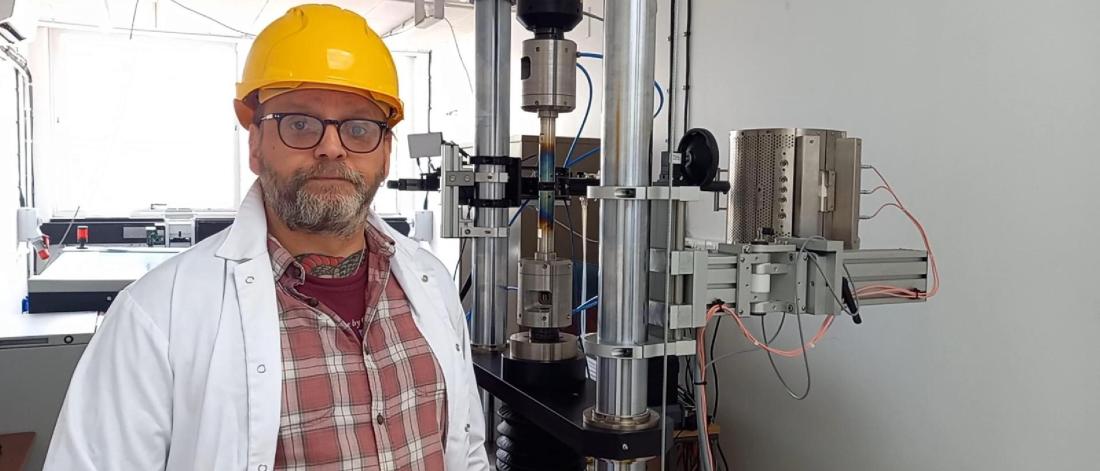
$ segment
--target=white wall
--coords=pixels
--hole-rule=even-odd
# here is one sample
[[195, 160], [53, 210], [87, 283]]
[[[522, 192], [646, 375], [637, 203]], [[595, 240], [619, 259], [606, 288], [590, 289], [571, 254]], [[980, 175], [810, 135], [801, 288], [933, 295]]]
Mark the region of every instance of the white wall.
[[[725, 153], [729, 130], [754, 127], [823, 127], [843, 129], [864, 139], [863, 161], [879, 166], [930, 231], [944, 280], [943, 293], [924, 305], [867, 308], [861, 327], [842, 318], [810, 356], [814, 390], [805, 402], [787, 398], [760, 353], [739, 355], [721, 366], [723, 444], [734, 470], [1095, 469], [1100, 456], [1096, 441], [1100, 416], [1097, 332], [1100, 328], [1100, 298], [1094, 295], [1100, 256], [1094, 246], [1100, 227], [1100, 142], [1095, 137], [1100, 124], [1100, 3], [1085, 0], [1052, 2], [815, 0], [695, 1], [693, 124], [715, 130]], [[919, 240], [904, 218], [891, 212], [861, 226], [865, 247], [918, 247]], [[700, 206], [689, 215], [689, 236], [722, 238], [722, 221]], [[717, 354], [748, 347], [731, 322], [723, 324]], [[801, 362], [783, 359], [780, 366], [797, 389], [802, 386]]]
[[18, 315], [22, 310], [22, 300], [26, 294], [26, 282], [28, 263], [25, 245], [17, 243], [16, 226], [16, 212], [19, 205], [19, 194], [17, 189], [19, 178], [16, 159], [15, 105], [16, 101], [13, 63], [5, 57], [0, 62], [0, 122], [12, 124], [0, 128], [0, 155], [3, 161], [0, 165], [0, 200], [0, 317]]

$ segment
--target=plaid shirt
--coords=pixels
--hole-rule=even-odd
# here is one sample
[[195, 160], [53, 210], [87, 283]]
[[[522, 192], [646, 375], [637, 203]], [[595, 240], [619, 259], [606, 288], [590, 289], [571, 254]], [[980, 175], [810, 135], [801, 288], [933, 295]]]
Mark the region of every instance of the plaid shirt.
[[442, 372], [429, 346], [413, 320], [411, 307], [398, 281], [391, 276], [390, 259], [394, 252], [393, 240], [368, 225], [366, 260], [368, 270], [365, 319], [362, 336], [324, 305], [299, 293], [296, 288], [304, 282], [303, 266], [271, 236], [268, 245], [274, 274], [280, 315], [283, 385], [281, 421], [274, 468], [292, 470], [443, 470], [446, 417], [445, 385]]

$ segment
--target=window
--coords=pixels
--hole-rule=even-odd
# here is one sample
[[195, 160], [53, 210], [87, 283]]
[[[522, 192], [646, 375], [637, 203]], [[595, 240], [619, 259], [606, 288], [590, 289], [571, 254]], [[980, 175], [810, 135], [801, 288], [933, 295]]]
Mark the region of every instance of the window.
[[[254, 177], [247, 164], [247, 130], [239, 129], [233, 110], [234, 87], [249, 44], [212, 39], [141, 35], [129, 39], [127, 35], [64, 29], [49, 29], [38, 37], [49, 39], [47, 85], [51, 102], [39, 159], [39, 192], [48, 212], [69, 216], [79, 205], [81, 216], [127, 216], [154, 203], [187, 208], [236, 208]], [[393, 51], [407, 117], [395, 130], [390, 177], [410, 177], [419, 173], [416, 161], [408, 159], [406, 135], [427, 130], [428, 53]], [[410, 214], [423, 204], [423, 195], [382, 189], [375, 196], [376, 212]]]
[[238, 202], [238, 137], [232, 105], [237, 67], [236, 43], [159, 36], [106, 34], [99, 32], [52, 29], [48, 30], [50, 107], [46, 149], [41, 157], [42, 171], [38, 180], [51, 210], [71, 210], [80, 205], [82, 215], [125, 216], [152, 203], [194, 208], [235, 208]]
[[[427, 132], [428, 106], [427, 100], [428, 86], [428, 53], [392, 51], [398, 73], [399, 91], [405, 107], [405, 118], [394, 130], [394, 137], [389, 179], [413, 178], [421, 173], [417, 165], [417, 161], [409, 158], [407, 135], [411, 134]], [[400, 214], [410, 217], [417, 210], [422, 208], [424, 193], [403, 192], [382, 187], [376, 195], [373, 207], [378, 214]], [[425, 170], [428, 162], [423, 162]]]

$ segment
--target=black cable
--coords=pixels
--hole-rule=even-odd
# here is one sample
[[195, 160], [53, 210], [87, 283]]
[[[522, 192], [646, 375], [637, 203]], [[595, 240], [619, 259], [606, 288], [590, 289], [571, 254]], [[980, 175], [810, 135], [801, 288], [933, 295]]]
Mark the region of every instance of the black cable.
[[685, 133], [689, 125], [690, 105], [691, 73], [691, 50], [692, 18], [693, 20], [692, 10], [693, 0], [687, 0], [686, 15], [686, 23], [684, 35], [685, 41], [685, 65], [683, 95], [683, 107], [684, 113], [683, 120]]
[[688, 396], [691, 397], [694, 403], [694, 397], [693, 382], [691, 376], [690, 368], [686, 367], [682, 367], [682, 378], [684, 382], [684, 387], [687, 392]]
[[[672, 106], [676, 91], [673, 85], [676, 83], [675, 78], [676, 49], [676, 34], [677, 28], [676, 17], [677, 5], [676, 0], [670, 0], [670, 15], [669, 46], [669, 65], [668, 86], [669, 84], [668, 97], [669, 109], [667, 115], [667, 138], [669, 150], [674, 146], [673, 125], [673, 118], [674, 114]], [[671, 170], [671, 162], [669, 165], [669, 179], [672, 179]]]
[[828, 280], [818, 261], [817, 255], [813, 253], [809, 253], [807, 257], [811, 260], [824, 281], [828, 290], [842, 312], [847, 312], [847, 309], [844, 303], [836, 294]]
[[457, 56], [464, 71], [469, 87], [471, 93], [475, 92], [474, 86], [472, 79], [461, 52], [454, 27], [449, 18], [444, 17], [442, 21], [446, 22], [450, 30]]
[[427, 115], [427, 127], [426, 132], [431, 133], [431, 117], [433, 108], [432, 105], [432, 52], [430, 49], [427, 54], [428, 58], [427, 76], [428, 80], [427, 95], [427, 106], [428, 110]]
[[194, 9], [183, 4], [176, 0], [168, 0], [172, 3], [182, 8], [217, 24], [225, 28], [240, 34], [246, 37], [253, 38], [255, 35], [232, 27], [211, 16]]
[[135, 0], [135, 3], [133, 11], [132, 16], [129, 34], [129, 40], [133, 40], [133, 34], [136, 22], [136, 17], [139, 5], [140, 5], [140, 0]]
[[722, 460], [723, 468], [727, 471], [729, 471], [729, 465], [720, 441], [716, 440], [717, 445], [717, 449]]
[[[841, 263], [842, 266], [848, 279], [851, 284], [853, 295], [855, 291], [855, 282], [846, 264], [847, 263]], [[861, 310], [860, 308], [859, 297], [857, 296], [853, 296], [856, 309], [855, 310], [858, 314]]]
[[463, 238], [460, 244], [460, 250], [458, 258], [452, 277], [453, 281], [457, 281], [457, 275], [461, 265], [462, 259], [466, 246], [467, 239]]
[[[421, 158], [417, 156], [416, 160], [418, 167], [418, 169], [423, 176], [426, 173], [423, 167]], [[429, 192], [425, 191], [425, 196], [423, 204], [423, 210], [428, 210], [428, 202]], [[429, 173], [431, 168], [431, 163], [429, 159]]]
[[[716, 342], [719, 327], [723, 317], [719, 316], [716, 322], [712, 338], [709, 356], [715, 385], [715, 394], [711, 416], [717, 418], [719, 407], [719, 384], [720, 380], [717, 368], [717, 358], [714, 354], [714, 346]], [[769, 340], [765, 335], [767, 345], [773, 343], [780, 334], [785, 325], [787, 314], [784, 313], [778, 326], [775, 332]], [[728, 354], [723, 356], [723, 358], [737, 354], [750, 353], [760, 350], [755, 347]]]
[[[17, 173], [18, 177], [17, 184], [20, 195], [20, 206], [26, 206], [24, 194], [24, 182], [25, 178], [24, 165], [25, 156], [23, 155], [21, 143], [21, 129], [16, 128], [16, 134], [17, 148], [19, 151], [17, 154]], [[15, 112], [17, 116], [21, 115], [20, 94], [16, 94]], [[20, 72], [16, 69], [13, 71], [17, 88], [21, 79]]]
[[576, 256], [575, 239], [577, 234], [575, 230], [571, 216], [570, 198], [566, 197], [564, 201], [564, 205], [566, 210], [567, 220], [570, 232], [569, 236], [570, 242], [570, 258], [575, 260]]
[[444, 141], [443, 140], [444, 144], [448, 144], [452, 146], [463, 156], [467, 158], [471, 157], [463, 148], [453, 141]]
[[270, 1], [271, 0], [265, 0], [260, 9], [259, 9], [254, 17], [252, 24], [254, 26], [262, 14], [266, 9]]
[[58, 243], [64, 245], [68, 234], [69, 234], [72, 227], [79, 213], [81, 207], [79, 204], [74, 212], [69, 224], [64, 234]]
[[[717, 368], [717, 362], [711, 365], [712, 371], [711, 375], [714, 383], [714, 393], [711, 416], [717, 418], [718, 407], [720, 394], [720, 379]], [[718, 318], [713, 329], [710, 348], [708, 357], [713, 359], [715, 357], [714, 350], [723, 316], [718, 316]]]
[[[796, 394], [788, 384], [778, 369], [771, 351], [765, 350], [773, 371], [789, 395], [796, 400], [804, 400], [809, 394], [811, 387], [811, 378], [810, 369], [808, 363], [808, 356], [807, 349], [805, 345], [804, 334], [801, 321], [801, 315], [795, 314], [799, 329], [799, 337], [804, 363], [806, 379], [806, 386], [802, 394]], [[761, 325], [763, 337], [765, 337], [765, 345], [768, 345], [766, 330], [766, 324], [762, 315], [761, 318]]]
[[468, 275], [460, 291], [460, 300], [464, 301], [471, 287], [472, 283], [472, 275]]

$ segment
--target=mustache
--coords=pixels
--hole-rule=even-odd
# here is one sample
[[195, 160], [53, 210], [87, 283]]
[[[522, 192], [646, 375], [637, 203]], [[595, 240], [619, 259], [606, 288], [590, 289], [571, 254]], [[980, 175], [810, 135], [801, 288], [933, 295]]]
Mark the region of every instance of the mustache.
[[365, 183], [363, 176], [346, 165], [338, 163], [327, 162], [323, 162], [311, 167], [300, 170], [293, 175], [290, 182], [294, 188], [299, 188], [305, 184], [308, 180], [317, 178], [340, 179], [346, 180], [361, 188]]

